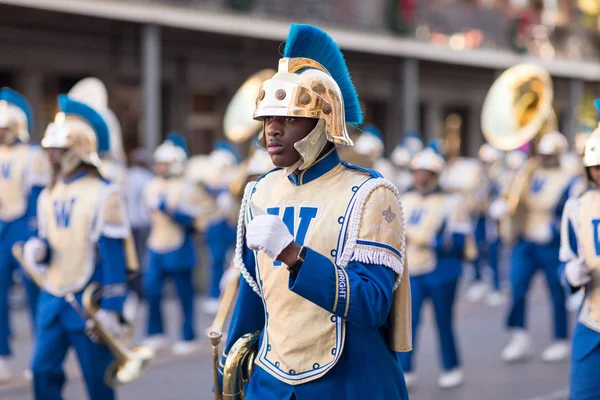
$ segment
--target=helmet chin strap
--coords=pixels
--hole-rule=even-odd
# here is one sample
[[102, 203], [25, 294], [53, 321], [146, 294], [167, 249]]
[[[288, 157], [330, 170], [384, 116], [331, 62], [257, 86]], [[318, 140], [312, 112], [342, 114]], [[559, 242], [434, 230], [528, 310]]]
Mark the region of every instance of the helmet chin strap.
[[288, 175], [298, 170], [305, 170], [311, 166], [317, 159], [327, 144], [327, 135], [325, 130], [326, 128], [325, 120], [320, 119], [314, 129], [304, 138], [294, 144], [294, 147], [298, 152], [300, 156], [299, 160], [291, 166], [285, 169], [285, 174]]

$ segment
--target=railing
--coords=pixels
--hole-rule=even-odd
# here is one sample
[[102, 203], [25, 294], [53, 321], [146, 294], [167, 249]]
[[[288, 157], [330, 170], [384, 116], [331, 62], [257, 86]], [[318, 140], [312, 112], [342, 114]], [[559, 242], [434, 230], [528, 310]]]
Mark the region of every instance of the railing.
[[[474, 0], [251, 0], [126, 0], [133, 2], [150, 2], [252, 15], [259, 17], [300, 22], [322, 23], [327, 25], [370, 32], [387, 33], [458, 49], [485, 48], [509, 49], [519, 53], [525, 53], [544, 58], [582, 60], [599, 59], [600, 41], [600, 17], [594, 6], [588, 9], [577, 7], [578, 2], [567, 0], [555, 0], [556, 9], [544, 8], [544, 0], [530, 1], [535, 6], [519, 7], [510, 4], [521, 2], [513, 0], [480, 1]], [[483, 6], [478, 3], [498, 3], [494, 6]]]

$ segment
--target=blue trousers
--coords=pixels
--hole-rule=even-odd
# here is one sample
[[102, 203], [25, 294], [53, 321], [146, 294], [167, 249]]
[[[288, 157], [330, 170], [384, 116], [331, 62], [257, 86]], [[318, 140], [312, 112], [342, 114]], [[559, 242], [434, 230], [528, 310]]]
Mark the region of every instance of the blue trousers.
[[519, 241], [514, 247], [511, 260], [510, 280], [512, 287], [512, 301], [507, 324], [508, 328], [526, 328], [526, 299], [530, 283], [537, 270], [542, 270], [545, 275], [553, 308], [554, 321], [553, 330], [555, 340], [568, 338], [567, 321], [567, 313], [565, 303], [565, 293], [561, 285], [558, 273], [559, 263], [559, 246], [554, 244], [540, 245], [525, 241]]
[[36, 343], [33, 356], [32, 365], [34, 395], [36, 400], [62, 400], [61, 392], [65, 382], [65, 375], [62, 368], [63, 361], [70, 346], [74, 346], [86, 384], [90, 400], [113, 400], [115, 396], [114, 390], [106, 385], [104, 381], [104, 375], [107, 368], [114, 358], [106, 346], [94, 343], [83, 331], [71, 331], [66, 329], [59, 316], [53, 322], [46, 326], [40, 325], [36, 326]]
[[596, 347], [588, 356], [580, 360], [572, 360], [570, 375], [570, 400], [594, 400], [600, 398], [600, 379], [599, 375], [600, 365], [600, 347]]
[[426, 280], [426, 275], [410, 277], [412, 304], [412, 326], [413, 350], [405, 353], [398, 353], [404, 372], [413, 372], [413, 355], [417, 347], [418, 330], [421, 318], [421, 309], [424, 302], [428, 297], [432, 300], [438, 332], [441, 357], [441, 365], [444, 370], [450, 370], [459, 366], [460, 362], [454, 333], [453, 322], [453, 310], [458, 280], [453, 280], [434, 285], [429, 284]]
[[211, 276], [209, 292], [209, 296], [216, 299], [220, 297], [220, 289], [219, 284], [226, 266], [225, 264], [227, 252], [230, 247], [234, 245], [236, 236], [236, 230], [225, 220], [212, 225], [207, 229], [206, 236], [208, 247], [211, 257]]
[[21, 269], [17, 262], [12, 255], [10, 243], [3, 243], [0, 249], [0, 356], [7, 356], [11, 355], [11, 351], [9, 343], [9, 338], [11, 334], [9, 318], [9, 295], [13, 280], [13, 272], [17, 269], [23, 276], [23, 284], [26, 292], [32, 325], [34, 326], [33, 320], [35, 316], [39, 294], [39, 289], [34, 282], [29, 279]]
[[149, 305], [149, 313], [147, 329], [148, 335], [164, 334], [164, 328], [161, 307], [164, 283], [166, 278], [170, 277], [174, 282], [180, 303], [183, 315], [183, 321], [181, 338], [187, 341], [195, 339], [194, 320], [194, 290], [192, 278], [192, 270], [167, 271], [158, 264], [151, 261], [144, 276], [144, 292]]
[[474, 234], [478, 250], [478, 257], [473, 261], [474, 273], [474, 280], [479, 282], [482, 278], [482, 268], [486, 261], [488, 263], [492, 273], [492, 281], [494, 290], [499, 290], [500, 286], [499, 271], [498, 267], [500, 251], [500, 241], [498, 237], [491, 237], [488, 230], [490, 229], [489, 224], [492, 222], [481, 216], [477, 221], [475, 228]]

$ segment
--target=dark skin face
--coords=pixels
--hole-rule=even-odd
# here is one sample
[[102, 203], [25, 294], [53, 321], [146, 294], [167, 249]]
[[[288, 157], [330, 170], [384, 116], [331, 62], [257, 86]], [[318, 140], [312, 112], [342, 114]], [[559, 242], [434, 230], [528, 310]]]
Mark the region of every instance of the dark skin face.
[[545, 168], [551, 168], [558, 167], [560, 163], [560, 159], [559, 155], [541, 155], [540, 157], [542, 166]]
[[265, 117], [264, 123], [266, 146], [272, 161], [276, 167], [285, 168], [294, 165], [301, 157], [294, 147], [295, 143], [303, 139], [314, 129], [318, 122], [318, 119], [308, 118], [280, 117]]
[[418, 192], [425, 192], [430, 188], [432, 179], [434, 178], [434, 173], [430, 171], [421, 169], [413, 171], [413, 183]]
[[591, 178], [596, 184], [596, 185], [600, 185], [600, 165], [598, 166], [587, 167]]
[[53, 170], [58, 171], [60, 168], [60, 162], [62, 157], [66, 150], [64, 149], [54, 148], [50, 148], [46, 150]]
[[[318, 119], [306, 118], [282, 117], [266, 117], [264, 120], [264, 125], [266, 144], [271, 160], [276, 167], [284, 168], [292, 166], [300, 159], [300, 155], [294, 147], [295, 143], [305, 138], [308, 134], [312, 132], [318, 122]], [[301, 249], [299, 244], [294, 241], [282, 251], [277, 260], [289, 265], [294, 264]]]
[[[48, 148], [47, 152], [52, 168], [54, 172], [60, 171], [61, 165], [61, 160], [63, 156], [67, 149], [55, 148]], [[81, 164], [68, 174], [65, 175], [65, 178], [69, 179], [74, 176], [78, 173], [83, 169], [87, 168], [91, 168], [91, 170], [95, 170], [94, 168], [83, 164]]]

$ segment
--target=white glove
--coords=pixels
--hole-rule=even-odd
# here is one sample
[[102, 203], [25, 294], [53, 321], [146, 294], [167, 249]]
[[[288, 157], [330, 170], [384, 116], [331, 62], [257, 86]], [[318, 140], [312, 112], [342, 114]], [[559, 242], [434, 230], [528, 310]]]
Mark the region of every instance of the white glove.
[[47, 270], [47, 265], [40, 264], [47, 254], [47, 248], [45, 243], [40, 239], [36, 237], [32, 237], [24, 244], [23, 249], [23, 256], [25, 263], [29, 267], [34, 268], [39, 274], [43, 274]]
[[587, 267], [582, 260], [577, 259], [567, 262], [565, 269], [565, 274], [566, 278], [570, 285], [574, 287], [580, 287], [585, 285], [591, 281], [591, 276], [590, 271]]
[[216, 202], [217, 206], [222, 213], [225, 214], [231, 214], [233, 211], [235, 207], [235, 202], [233, 198], [229, 192], [224, 192], [217, 196]]
[[270, 259], [275, 260], [280, 254], [294, 239], [287, 227], [279, 217], [274, 215], [269, 215], [263, 210], [258, 207], [251, 201], [250, 206], [254, 216], [251, 222], [247, 225], [246, 240], [247, 246], [251, 249], [257, 251], [262, 250]]
[[23, 255], [29, 264], [40, 264], [47, 254], [47, 249], [46, 245], [43, 240], [36, 237], [32, 237], [24, 244], [23, 251]]
[[489, 214], [492, 219], [498, 220], [504, 216], [508, 210], [508, 205], [505, 199], [496, 199], [490, 204], [489, 209]]
[[102, 309], [99, 309], [95, 315], [96, 320], [110, 333], [119, 339], [123, 332], [120, 322], [118, 314], [115, 312]]

